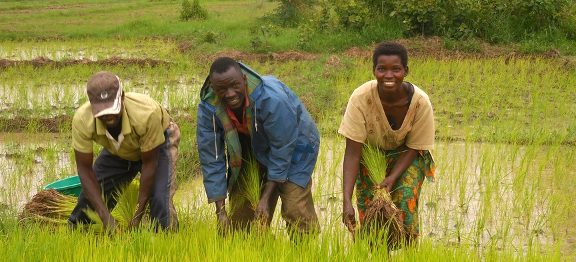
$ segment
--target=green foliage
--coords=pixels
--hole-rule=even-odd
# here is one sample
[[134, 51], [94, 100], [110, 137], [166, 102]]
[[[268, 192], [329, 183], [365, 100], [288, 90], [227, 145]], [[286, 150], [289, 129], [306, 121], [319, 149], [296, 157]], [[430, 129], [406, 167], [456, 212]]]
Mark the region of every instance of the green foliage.
[[478, 40], [473, 38], [462, 40], [456, 40], [448, 38], [443, 40], [443, 47], [449, 50], [455, 50], [462, 51], [470, 53], [478, 53], [482, 51], [481, 44], [482, 43]]
[[345, 1], [343, 5], [336, 6], [336, 11], [340, 16], [340, 23], [344, 28], [359, 29], [363, 28], [369, 21], [368, 18], [368, 8], [359, 4], [354, 1]]
[[182, 3], [180, 15], [180, 20], [184, 21], [193, 20], [203, 20], [208, 18], [208, 12], [205, 8], [200, 5], [199, 0], [193, 0], [193, 4], [192, 2], [191, 4], [189, 0], [183, 0]]
[[309, 9], [317, 0], [277, 0], [280, 4], [269, 18], [273, 20], [278, 24], [287, 27], [296, 26], [304, 17], [307, 17], [307, 13]]
[[370, 13], [368, 7], [359, 1], [353, 0], [349, 1], [343, 0], [336, 0], [332, 1], [324, 0], [320, 0], [317, 4], [309, 13], [309, 18], [305, 23], [309, 24], [319, 30], [329, 30], [333, 31], [344, 30], [361, 30], [368, 26], [370, 22], [374, 22], [374, 18], [369, 15]]
[[356, 0], [349, 1], [341, 0], [330, 1], [326, 0], [320, 0], [308, 13], [308, 19], [302, 20], [298, 28], [298, 39], [297, 46], [302, 49], [310, 51], [330, 50], [338, 50], [352, 46], [365, 45], [368, 43], [379, 42], [383, 40], [402, 37], [403, 25], [394, 18], [385, 17], [381, 15], [376, 15], [362, 1]]
[[250, 44], [253, 51], [260, 52], [266, 52], [271, 48], [270, 39], [275, 36], [278, 36], [279, 32], [277, 27], [270, 23], [265, 23], [267, 24], [253, 26], [250, 30]]
[[211, 43], [213, 44], [218, 42], [219, 34], [213, 31], [208, 31], [203, 35], [202, 42], [207, 43]]
[[[326, 0], [319, 0], [304, 12], [300, 12], [297, 20], [288, 20], [299, 24], [301, 31], [298, 47], [309, 46], [310, 31], [325, 32], [338, 32], [349, 31], [356, 32], [359, 37], [368, 30], [379, 31], [375, 25], [384, 22], [391, 24], [399, 20], [403, 25], [395, 26], [406, 35], [441, 36], [459, 40], [474, 38], [483, 39], [495, 43], [509, 43], [531, 38], [535, 34], [552, 34], [561, 39], [574, 39], [576, 35], [576, 3], [566, 0], [416, 0], [395, 0], [387, 1], [365, 0], [353, 0], [349, 1], [339, 0], [330, 1]], [[290, 5], [288, 0], [286, 5], [297, 11], [296, 4]]]
[[400, 18], [407, 26], [407, 33], [427, 36], [436, 35], [462, 39], [473, 37], [479, 37], [494, 42], [507, 42], [522, 39], [533, 33], [558, 30], [570, 32], [576, 24], [576, 20], [570, 21], [569, 14], [562, 11], [568, 9], [575, 4], [567, 0], [483, 0], [479, 1], [471, 0], [394, 0], [391, 15]]

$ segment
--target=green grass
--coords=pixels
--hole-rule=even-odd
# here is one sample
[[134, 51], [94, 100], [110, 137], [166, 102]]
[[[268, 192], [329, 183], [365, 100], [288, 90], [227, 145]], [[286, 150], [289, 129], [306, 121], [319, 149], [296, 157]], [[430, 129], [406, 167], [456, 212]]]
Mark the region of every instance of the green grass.
[[[141, 0], [124, 1], [92, 0], [75, 1], [65, 0], [54, 1], [4, 1], [0, 8], [0, 40], [21, 42], [25, 41], [78, 40], [87, 45], [104, 40], [123, 40], [158, 39], [184, 41], [192, 44], [192, 52], [216, 52], [224, 50], [238, 50], [263, 53], [296, 50], [315, 52], [329, 52], [340, 51], [355, 46], [371, 46], [375, 43], [387, 39], [398, 39], [403, 37], [404, 24], [389, 17], [376, 18], [362, 30], [314, 29], [305, 24], [292, 28], [283, 28], [273, 23], [272, 19], [266, 19], [279, 4], [275, 1], [252, 0], [234, 1], [201, 1], [201, 5], [208, 10], [208, 19], [197, 21], [179, 21], [181, 1], [175, 0], [161, 0], [157, 1]], [[521, 52], [530, 54], [535, 53], [559, 52], [565, 55], [576, 55], [576, 49], [567, 36], [549, 30], [529, 37], [517, 44], [510, 42], [505, 35], [499, 41], [505, 46], [511, 46]], [[445, 48], [473, 53], [483, 53], [483, 48], [478, 40], [454, 40], [446, 39]]]
[[[130, 39], [151, 38], [182, 39], [194, 41], [194, 49], [213, 52], [224, 47], [245, 50], [250, 50], [251, 28], [257, 25], [256, 19], [266, 14], [274, 8], [276, 3], [256, 1], [204, 1], [200, 3], [208, 9], [209, 19], [200, 21], [179, 21], [181, 1], [83, 1], [77, 4], [71, 4], [66, 1], [52, 1], [50, 2], [14, 3], [8, 4], [1, 9], [0, 22], [0, 40], [12, 40], [81, 39], [85, 42], [100, 41], [100, 39]], [[281, 39], [278, 48], [287, 48]]]

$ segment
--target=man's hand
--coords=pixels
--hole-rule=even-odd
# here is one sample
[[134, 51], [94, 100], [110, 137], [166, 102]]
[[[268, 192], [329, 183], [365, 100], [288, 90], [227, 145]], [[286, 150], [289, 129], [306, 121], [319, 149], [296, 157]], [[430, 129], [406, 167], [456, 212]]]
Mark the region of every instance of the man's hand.
[[260, 199], [255, 211], [255, 216], [258, 221], [264, 225], [268, 225], [268, 220], [271, 218], [269, 217], [273, 214], [269, 214], [269, 204], [272, 194], [277, 187], [278, 186], [278, 182], [271, 181], [267, 181], [264, 185], [264, 188]]
[[223, 236], [227, 235], [231, 230], [231, 222], [224, 208], [220, 209], [222, 210], [217, 211], [217, 217], [218, 223], [217, 228], [218, 226], [218, 232]]
[[225, 206], [225, 200], [219, 200], [215, 202], [216, 209], [217, 223], [218, 221], [217, 227], [219, 234], [223, 236], [227, 235], [231, 230], [232, 229], [231, 222], [227, 214]]
[[138, 228], [141, 222], [141, 216], [135, 215], [130, 221], [128, 225], [128, 229], [131, 230]]
[[102, 219], [103, 226], [105, 231], [111, 233], [115, 233], [118, 228], [118, 222], [113, 218], [111, 214], [104, 216], [104, 219]]
[[260, 200], [256, 208], [255, 213], [255, 218], [261, 223], [265, 225], [266, 224], [268, 220], [270, 215], [269, 212], [269, 197], [263, 196]]
[[342, 220], [345, 225], [350, 232], [353, 233], [355, 232], [356, 228], [355, 210], [354, 209], [351, 202], [346, 203], [346, 201], [343, 206]]

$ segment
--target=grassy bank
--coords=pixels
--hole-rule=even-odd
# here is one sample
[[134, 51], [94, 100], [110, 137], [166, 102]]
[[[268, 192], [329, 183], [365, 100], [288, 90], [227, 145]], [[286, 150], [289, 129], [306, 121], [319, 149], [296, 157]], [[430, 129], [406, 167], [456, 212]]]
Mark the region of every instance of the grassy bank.
[[[179, 19], [182, 1], [176, 0], [136, 0], [128, 1], [86, 0], [80, 1], [58, 0], [56, 1], [3, 1], [0, 7], [0, 40], [21, 43], [55, 40], [76, 40], [90, 46], [93, 42], [124, 40], [137, 41], [143, 39], [169, 39], [181, 41], [193, 52], [210, 53], [226, 50], [237, 50], [263, 53], [296, 50], [312, 52], [337, 52], [356, 46], [369, 46], [382, 40], [403, 38], [406, 25], [396, 17], [385, 16], [376, 18], [366, 27], [359, 29], [350, 28], [346, 29], [327, 25], [328, 29], [315, 29], [306, 23], [291, 27], [283, 27], [269, 17], [278, 7], [278, 1], [251, 0], [235, 1], [224, 1], [207, 0], [199, 2], [208, 12], [208, 18], [204, 20], [183, 21]], [[446, 38], [442, 39], [442, 49], [468, 53], [490, 54], [496, 50], [503, 52], [512, 49], [519, 53], [533, 54], [576, 55], [576, 49], [567, 35], [545, 31], [525, 36], [523, 40], [515, 42], [505, 41], [498, 45], [494, 46], [476, 38], [454, 39]], [[323, 18], [327, 24], [336, 23], [328, 18]], [[316, 16], [310, 19], [321, 19]]]

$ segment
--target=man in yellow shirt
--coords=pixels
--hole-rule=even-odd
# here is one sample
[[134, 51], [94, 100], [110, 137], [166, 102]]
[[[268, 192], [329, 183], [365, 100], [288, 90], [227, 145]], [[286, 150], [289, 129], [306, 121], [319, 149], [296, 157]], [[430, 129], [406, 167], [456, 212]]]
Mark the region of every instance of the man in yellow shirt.
[[[70, 225], [91, 222], [83, 210], [89, 207], [96, 211], [106, 228], [113, 229], [118, 225], [109, 212], [116, 204], [114, 197], [118, 190], [132, 181], [140, 171], [140, 185], [137, 210], [129, 223], [129, 227], [137, 227], [140, 223], [147, 204], [150, 203], [150, 215], [156, 227], [160, 225], [163, 229], [176, 230], [178, 225], [176, 213], [172, 199], [175, 189], [175, 163], [177, 159], [177, 149], [180, 137], [178, 126], [170, 120], [170, 116], [162, 106], [147, 95], [123, 92], [120, 79], [111, 72], [98, 72], [89, 79], [87, 86], [88, 101], [77, 110], [72, 121], [72, 139], [77, 169], [82, 185], [82, 192], [78, 199], [78, 203], [68, 220]], [[93, 164], [93, 141], [103, 148]]]

